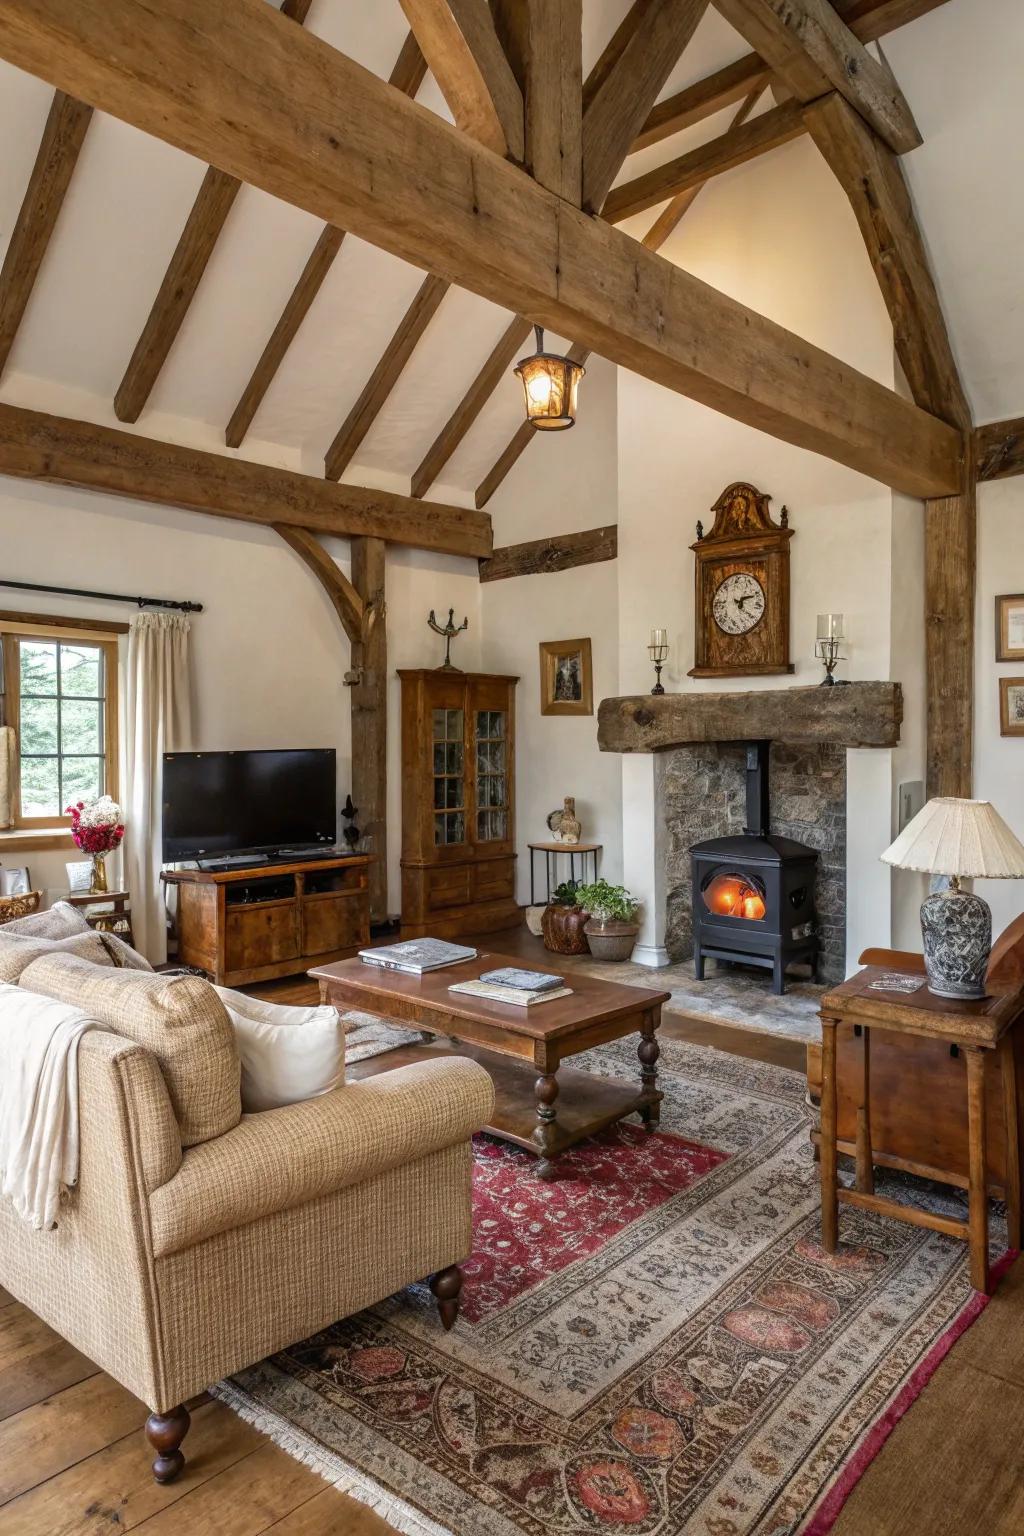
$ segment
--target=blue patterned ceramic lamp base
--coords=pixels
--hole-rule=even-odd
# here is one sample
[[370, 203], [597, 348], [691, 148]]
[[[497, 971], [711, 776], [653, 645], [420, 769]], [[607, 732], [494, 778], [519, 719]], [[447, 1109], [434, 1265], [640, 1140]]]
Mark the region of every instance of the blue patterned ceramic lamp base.
[[964, 1000], [979, 999], [986, 996], [985, 978], [992, 940], [991, 913], [987, 903], [980, 897], [954, 887], [928, 897], [922, 905], [921, 914], [924, 954], [929, 990], [939, 996]]

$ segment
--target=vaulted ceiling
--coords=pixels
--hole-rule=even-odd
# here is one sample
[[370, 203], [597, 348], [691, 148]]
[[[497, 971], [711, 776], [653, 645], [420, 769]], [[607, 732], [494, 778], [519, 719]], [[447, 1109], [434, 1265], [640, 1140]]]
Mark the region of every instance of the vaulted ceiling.
[[[902, 160], [926, 237], [965, 387], [978, 422], [1024, 411], [1024, 318], [1019, 279], [1024, 207], [1013, 159], [1020, 141], [1019, 90], [1024, 54], [1017, 0], [947, 0], [884, 38], [884, 48], [925, 140]], [[65, 201], [0, 385], [0, 399], [44, 405], [38, 389], [26, 400], [27, 380], [52, 381], [113, 402], [205, 176], [205, 164], [112, 118], [96, 112], [89, 124]], [[222, 436], [324, 227], [309, 214], [244, 185], [233, 199], [192, 303], [138, 419], [142, 428], [159, 413], [194, 419]], [[348, 234], [253, 417], [242, 455], [273, 446], [301, 450], [305, 468], [315, 472], [425, 280], [422, 271]], [[455, 288], [422, 298], [432, 311], [418, 345], [342, 475], [347, 480], [412, 475], [513, 317], [484, 299]], [[0, 253], [5, 249], [28, 184], [54, 94], [43, 82], [0, 63]], [[347, 3], [312, 0], [305, 26], [385, 79], [392, 74], [409, 34], [400, 0]], [[497, 388], [439, 476], [436, 489], [473, 496], [521, 423], [518, 387], [504, 367]], [[708, 11], [660, 95], [664, 101], [750, 52], [714, 7]], [[628, 157], [617, 182], [625, 183], [722, 135], [738, 113], [736, 103]], [[584, 0], [584, 69], [590, 70], [628, 8], [628, 0]], [[439, 89], [428, 73], [416, 101], [450, 119]], [[664, 209], [662, 199], [625, 226], [641, 237]], [[749, 110], [751, 122], [777, 108], [767, 90]], [[685, 266], [686, 240], [677, 236], [668, 253]], [[768, 152], [782, 157], [793, 151], [784, 144]]]

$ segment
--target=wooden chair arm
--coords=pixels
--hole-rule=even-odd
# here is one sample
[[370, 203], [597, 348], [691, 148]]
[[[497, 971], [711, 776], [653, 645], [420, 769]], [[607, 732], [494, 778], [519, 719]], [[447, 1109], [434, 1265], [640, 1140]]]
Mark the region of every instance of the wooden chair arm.
[[882, 967], [908, 974], [925, 974], [924, 955], [912, 952], [892, 950], [881, 948], [867, 948], [858, 956], [861, 965]]

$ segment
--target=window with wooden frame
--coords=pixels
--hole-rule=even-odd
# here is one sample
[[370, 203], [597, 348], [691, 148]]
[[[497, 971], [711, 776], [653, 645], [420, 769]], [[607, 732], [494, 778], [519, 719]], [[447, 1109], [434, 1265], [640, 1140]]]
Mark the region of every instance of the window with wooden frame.
[[13, 749], [9, 804], [0, 807], [0, 825], [15, 833], [68, 827], [66, 805], [102, 794], [118, 795], [118, 739], [117, 730], [118, 636], [127, 626], [92, 622], [0, 614], [0, 724], [11, 728], [5, 737]]

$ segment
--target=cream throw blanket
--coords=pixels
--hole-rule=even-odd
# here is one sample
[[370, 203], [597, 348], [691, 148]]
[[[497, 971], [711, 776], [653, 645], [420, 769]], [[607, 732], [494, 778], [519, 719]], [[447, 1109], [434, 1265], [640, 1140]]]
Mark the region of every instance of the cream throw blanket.
[[55, 1227], [62, 1188], [74, 1187], [78, 1177], [79, 1153], [78, 1045], [83, 1032], [100, 1024], [77, 1008], [7, 983], [0, 983], [0, 1194], [11, 1199], [18, 1214], [38, 1230]]

